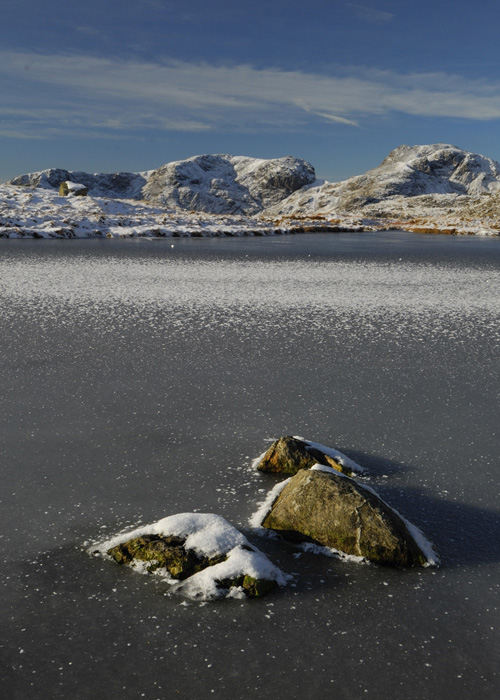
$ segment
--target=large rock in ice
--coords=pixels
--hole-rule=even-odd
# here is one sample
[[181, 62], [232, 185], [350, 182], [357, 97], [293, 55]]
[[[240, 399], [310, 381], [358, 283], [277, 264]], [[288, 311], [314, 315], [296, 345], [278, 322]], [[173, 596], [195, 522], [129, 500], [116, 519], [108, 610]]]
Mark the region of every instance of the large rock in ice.
[[269, 561], [266, 555], [250, 544], [243, 534], [217, 514], [184, 513], [165, 518], [155, 523], [138, 528], [91, 547], [88, 552], [113, 558], [118, 564], [130, 566], [136, 570], [161, 576], [172, 586], [173, 590], [194, 599], [209, 599], [223, 596], [234, 597], [255, 597], [264, 595], [277, 586], [286, 584], [288, 577]]
[[415, 534], [421, 542], [426, 542], [421, 533], [392, 509], [372, 490], [326, 467], [316, 467], [310, 470], [301, 470], [287, 482], [260, 525], [279, 532], [294, 539], [306, 539], [347, 554], [362, 557], [379, 564], [397, 566], [422, 566], [431, 563], [428, 553], [433, 550], [427, 542], [429, 552], [425, 552], [426, 546], [416, 542]]
[[334, 469], [349, 476], [364, 473], [365, 469], [335, 449], [313, 442], [290, 436], [284, 436], [275, 441], [262, 457], [257, 465], [258, 471], [289, 475], [293, 475], [302, 469], [308, 469], [317, 463]]

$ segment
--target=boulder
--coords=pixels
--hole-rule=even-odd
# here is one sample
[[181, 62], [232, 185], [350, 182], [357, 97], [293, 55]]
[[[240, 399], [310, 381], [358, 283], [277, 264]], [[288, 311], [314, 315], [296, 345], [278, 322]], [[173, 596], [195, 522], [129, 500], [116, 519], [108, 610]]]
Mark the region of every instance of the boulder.
[[292, 475], [303, 469], [309, 469], [316, 463], [324, 466], [328, 466], [344, 474], [351, 476], [357, 473], [364, 473], [364, 469], [334, 449], [315, 443], [290, 436], [284, 436], [275, 441], [263, 456], [257, 466], [258, 471]]
[[397, 566], [421, 566], [430, 564], [428, 557], [417, 543], [410, 531], [411, 527], [372, 490], [359, 484], [353, 480], [325, 467], [317, 467], [310, 470], [301, 470], [289, 480], [262, 521], [263, 527], [279, 531], [290, 538], [314, 542], [350, 555], [360, 556], [379, 564]]
[[163, 577], [173, 590], [194, 599], [208, 599], [220, 597], [254, 597], [263, 596], [277, 586], [286, 585], [288, 577], [269, 561], [266, 555], [249, 543], [242, 533], [216, 514], [181, 513], [138, 528], [91, 547], [89, 553], [113, 558], [119, 565], [127, 565], [139, 571]]
[[70, 195], [77, 196], [87, 196], [88, 190], [85, 186], [81, 184], [68, 181], [62, 181], [59, 186], [59, 196], [66, 196]]

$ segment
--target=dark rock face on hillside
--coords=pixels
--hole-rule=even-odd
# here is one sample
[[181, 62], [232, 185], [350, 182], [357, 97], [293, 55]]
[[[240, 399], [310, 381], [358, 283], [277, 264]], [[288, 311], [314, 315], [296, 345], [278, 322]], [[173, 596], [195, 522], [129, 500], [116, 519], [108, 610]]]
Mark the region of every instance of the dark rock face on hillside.
[[79, 171], [70, 171], [62, 169], [49, 169], [43, 171], [19, 176], [10, 181], [12, 185], [59, 189], [61, 183], [67, 181], [84, 185], [90, 195], [114, 198], [138, 198], [146, 180], [142, 174], [130, 173], [96, 174], [91, 174]]
[[347, 477], [338, 475], [331, 471], [300, 470], [285, 486], [262, 522], [263, 527], [279, 531], [292, 538], [309, 540], [351, 555], [360, 556], [379, 564], [395, 566], [421, 566], [427, 564], [427, 558], [410, 533], [404, 521], [373, 492]]

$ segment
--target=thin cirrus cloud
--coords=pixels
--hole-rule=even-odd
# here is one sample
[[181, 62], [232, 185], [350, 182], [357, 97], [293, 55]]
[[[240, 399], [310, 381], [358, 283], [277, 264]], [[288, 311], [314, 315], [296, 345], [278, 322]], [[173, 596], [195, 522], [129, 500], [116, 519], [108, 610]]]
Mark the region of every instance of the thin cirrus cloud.
[[391, 21], [395, 16], [394, 14], [386, 11], [378, 10], [358, 3], [348, 2], [347, 1], [346, 6], [354, 11], [357, 17], [369, 23], [378, 25], [385, 24]]
[[79, 55], [53, 55], [0, 51], [0, 80], [4, 85], [0, 114], [3, 134], [10, 131], [13, 137], [47, 136], [75, 131], [97, 135], [128, 130], [200, 131], [222, 129], [236, 131], [307, 129], [320, 121], [341, 126], [368, 126], [375, 119], [391, 113], [416, 116], [488, 120], [500, 118], [500, 85], [486, 80], [474, 80], [439, 72], [404, 74], [360, 67], [343, 68], [339, 66], [333, 75], [271, 68], [257, 69], [249, 65], [217, 65], [170, 60], [158, 61], [121, 60]]

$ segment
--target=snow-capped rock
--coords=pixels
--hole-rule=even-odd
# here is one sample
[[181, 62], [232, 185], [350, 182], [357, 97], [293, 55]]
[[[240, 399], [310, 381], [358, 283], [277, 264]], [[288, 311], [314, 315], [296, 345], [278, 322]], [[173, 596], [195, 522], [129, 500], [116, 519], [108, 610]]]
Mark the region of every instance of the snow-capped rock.
[[243, 534], [219, 515], [208, 513], [182, 513], [166, 517], [154, 523], [136, 528], [103, 542], [97, 542], [86, 548], [89, 554], [114, 559], [117, 563], [131, 566], [141, 573], [156, 574], [171, 586], [171, 590], [196, 600], [208, 600], [223, 597], [233, 598], [258, 597], [264, 595], [277, 586], [285, 586], [290, 578], [272, 563], [265, 554], [252, 545]]
[[16, 177], [8, 184], [44, 188], [58, 188], [61, 182], [70, 181], [84, 185], [91, 196], [127, 199], [142, 199], [171, 208], [218, 214], [255, 214], [270, 206], [276, 205], [295, 191], [315, 180], [315, 172], [310, 164], [298, 158], [288, 157], [266, 160], [241, 156], [219, 155], [201, 155], [167, 164], [155, 170], [137, 173], [91, 174], [82, 172], [52, 169]]
[[351, 556], [360, 557], [387, 566], [430, 566], [439, 564], [439, 559], [431, 544], [418, 529], [382, 500], [374, 490], [367, 486], [363, 485], [327, 466], [316, 465], [309, 469], [301, 469], [287, 481], [261, 522], [262, 527], [277, 531], [294, 541], [306, 540]]

